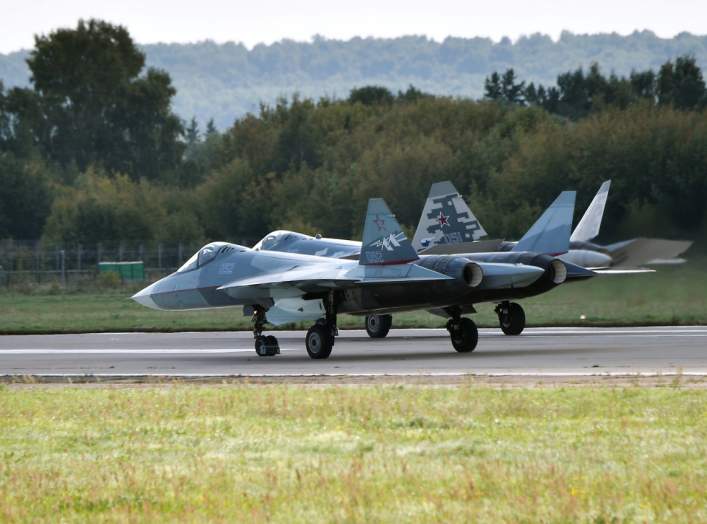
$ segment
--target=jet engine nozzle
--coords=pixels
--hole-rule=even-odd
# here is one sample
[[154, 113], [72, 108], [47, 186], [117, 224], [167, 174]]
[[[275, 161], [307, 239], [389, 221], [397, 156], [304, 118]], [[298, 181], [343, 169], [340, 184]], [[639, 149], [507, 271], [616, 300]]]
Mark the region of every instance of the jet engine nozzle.
[[557, 285], [561, 284], [566, 281], [567, 275], [567, 268], [563, 262], [559, 259], [553, 259], [550, 264], [548, 269], [551, 273], [551, 278], [553, 283]]
[[473, 288], [478, 287], [483, 280], [484, 275], [481, 267], [477, 264], [473, 262], [470, 262], [464, 266], [463, 271], [463, 278], [466, 283], [468, 287]]
[[482, 268], [479, 264], [464, 257], [441, 255], [430, 255], [421, 258], [418, 264], [426, 268], [454, 278], [458, 281], [462, 282], [466, 287], [475, 288], [482, 284], [484, 277], [484, 273]]

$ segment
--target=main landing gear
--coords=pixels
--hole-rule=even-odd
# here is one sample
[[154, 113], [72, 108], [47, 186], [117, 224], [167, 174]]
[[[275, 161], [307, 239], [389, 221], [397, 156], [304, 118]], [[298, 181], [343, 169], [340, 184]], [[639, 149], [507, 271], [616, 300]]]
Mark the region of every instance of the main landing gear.
[[463, 353], [472, 352], [478, 344], [478, 330], [474, 321], [469, 318], [462, 317], [456, 313], [447, 323], [446, 327], [450, 335], [451, 341], [454, 348], [457, 352]]
[[325, 359], [329, 357], [333, 348], [335, 342], [335, 338], [338, 334], [337, 323], [336, 309], [333, 292], [324, 301], [326, 312], [326, 317], [320, 319], [308, 330], [305, 341], [308, 355], [313, 359]]
[[519, 304], [505, 301], [498, 304], [495, 309], [499, 319], [500, 326], [504, 334], [513, 336], [521, 334], [524, 329], [526, 323], [524, 310]]
[[392, 315], [366, 315], [365, 319], [366, 321], [366, 330], [370, 338], [385, 338], [390, 330], [392, 323]]
[[262, 357], [273, 356], [280, 354], [279, 344], [277, 338], [271, 335], [265, 336], [262, 334], [264, 325], [266, 321], [265, 310], [259, 306], [255, 306], [252, 318], [254, 338], [255, 340], [255, 350], [258, 356]]

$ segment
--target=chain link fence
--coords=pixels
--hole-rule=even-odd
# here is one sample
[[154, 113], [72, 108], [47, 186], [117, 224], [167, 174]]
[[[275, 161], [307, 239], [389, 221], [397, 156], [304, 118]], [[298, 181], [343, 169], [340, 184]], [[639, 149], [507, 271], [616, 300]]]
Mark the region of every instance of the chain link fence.
[[99, 275], [98, 262], [121, 262], [138, 261], [143, 262], [145, 270], [145, 281], [151, 281], [160, 276], [174, 271], [202, 246], [201, 244], [152, 244], [141, 243], [127, 244], [63, 245], [53, 245], [35, 241], [0, 240], [0, 287], [10, 288], [23, 286], [57, 284], [63, 286], [68, 286], [95, 281]]

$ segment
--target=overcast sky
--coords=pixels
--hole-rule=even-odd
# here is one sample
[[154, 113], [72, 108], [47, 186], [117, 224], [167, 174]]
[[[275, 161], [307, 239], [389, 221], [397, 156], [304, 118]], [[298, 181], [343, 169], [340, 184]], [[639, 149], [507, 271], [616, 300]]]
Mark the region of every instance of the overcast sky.
[[0, 0], [0, 53], [33, 47], [33, 34], [50, 32], [54, 28], [74, 26], [79, 18], [96, 17], [126, 26], [136, 41], [142, 43], [165, 42], [191, 42], [209, 39], [219, 42], [240, 41], [251, 47], [259, 42], [269, 43], [285, 38], [308, 41], [315, 33], [331, 38], [346, 39], [356, 36], [390, 37], [411, 34], [426, 35], [439, 41], [450, 35], [464, 37], [487, 36], [497, 40], [504, 36], [514, 38], [540, 31], [557, 38], [563, 29], [578, 33], [613, 32], [627, 34], [637, 30], [649, 29], [663, 37], [670, 37], [683, 31], [707, 35], [707, 0], [555, 0], [488, 0], [478, 1], [428, 0], [424, 2], [409, 0], [357, 0], [350, 2], [331, 0], [248, 0], [244, 1], [206, 0], [184, 2], [177, 0], [127, 0], [113, 1], [91, 0], [32, 0], [21, 2], [14, 0]]

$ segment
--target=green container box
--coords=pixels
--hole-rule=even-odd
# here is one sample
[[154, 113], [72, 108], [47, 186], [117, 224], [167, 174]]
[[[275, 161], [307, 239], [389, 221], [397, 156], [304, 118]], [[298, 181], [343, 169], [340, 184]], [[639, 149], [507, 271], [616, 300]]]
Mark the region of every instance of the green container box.
[[99, 272], [115, 272], [119, 274], [122, 281], [141, 281], [145, 279], [144, 262], [142, 261], [133, 261], [131, 262], [100, 262], [98, 265]]

